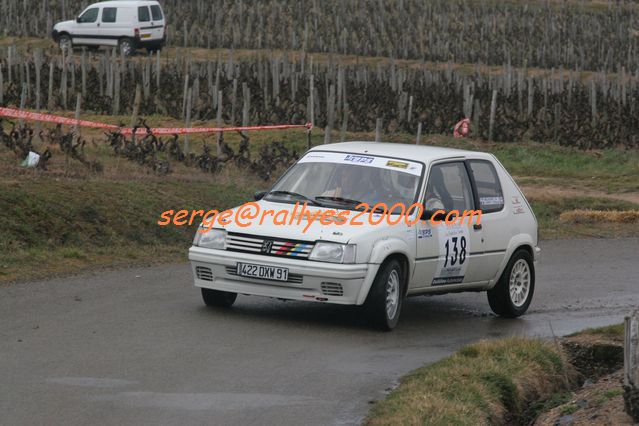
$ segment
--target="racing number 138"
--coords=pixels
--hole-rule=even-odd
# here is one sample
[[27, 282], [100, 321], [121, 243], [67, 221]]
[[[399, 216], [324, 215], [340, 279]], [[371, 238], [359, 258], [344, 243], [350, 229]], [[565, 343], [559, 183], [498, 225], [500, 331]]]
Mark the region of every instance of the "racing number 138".
[[[447, 267], [450, 259], [450, 265], [453, 266], [459, 261], [459, 265], [461, 265], [465, 262], [466, 256], [466, 244], [467, 246], [465, 235], [460, 237], [453, 237], [446, 240], [445, 246], [446, 252], [446, 256], [445, 260], [444, 267]], [[459, 248], [458, 245], [458, 240], [459, 242]]]

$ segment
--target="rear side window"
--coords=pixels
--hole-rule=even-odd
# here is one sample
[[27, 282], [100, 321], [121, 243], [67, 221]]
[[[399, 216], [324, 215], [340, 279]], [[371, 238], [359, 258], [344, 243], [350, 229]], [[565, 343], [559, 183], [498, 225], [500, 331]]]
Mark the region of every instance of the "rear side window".
[[81, 23], [93, 23], [97, 21], [98, 14], [99, 12], [99, 8], [92, 8], [87, 10], [80, 16], [79, 21]]
[[155, 21], [158, 21], [163, 20], [163, 16], [162, 11], [159, 5], [152, 5], [151, 7], [150, 5], [152, 15], [152, 19]]
[[504, 206], [504, 201], [502, 189], [494, 166], [489, 161], [476, 160], [472, 160], [468, 162], [476, 184], [482, 213], [487, 213], [496, 212], [502, 210]]
[[147, 6], [141, 6], [139, 7], [138, 8], [138, 18], [139, 22], [149, 22], [150, 20], [150, 15], [149, 10]]
[[110, 7], [106, 7], [103, 9], [102, 16], [102, 22], [105, 23], [114, 23], [116, 22], [117, 14], [117, 8]]

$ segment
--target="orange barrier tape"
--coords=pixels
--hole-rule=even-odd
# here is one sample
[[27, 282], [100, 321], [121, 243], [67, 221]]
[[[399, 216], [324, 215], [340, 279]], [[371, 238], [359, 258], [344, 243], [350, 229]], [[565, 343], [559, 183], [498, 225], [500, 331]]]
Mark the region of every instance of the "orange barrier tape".
[[[118, 126], [103, 123], [81, 120], [48, 114], [37, 113], [21, 110], [0, 107], [0, 117], [4, 117], [34, 121], [46, 122], [76, 126], [104, 129], [114, 131], [119, 131], [123, 134], [128, 135], [133, 133], [133, 128], [122, 128]], [[302, 125], [277, 125], [255, 126], [225, 127], [227, 128], [151, 128], [151, 132], [156, 135], [189, 134], [226, 132], [267, 130], [278, 130], [300, 128], [305, 128], [310, 130], [312, 126], [310, 122]], [[136, 135], [143, 135], [147, 134], [147, 129], [142, 127], [136, 130]]]

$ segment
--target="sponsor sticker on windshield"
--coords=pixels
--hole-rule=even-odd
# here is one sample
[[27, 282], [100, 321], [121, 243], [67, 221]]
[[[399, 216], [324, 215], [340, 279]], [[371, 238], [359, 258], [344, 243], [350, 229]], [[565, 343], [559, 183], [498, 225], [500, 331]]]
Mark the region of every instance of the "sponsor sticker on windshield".
[[370, 164], [374, 161], [374, 157], [370, 157], [357, 155], [350, 155], [350, 154], [346, 156], [344, 160], [357, 163], [361, 163]]
[[374, 156], [362, 154], [313, 151], [309, 153], [300, 159], [299, 163], [325, 162], [332, 163], [352, 164], [356, 166], [362, 166], [373, 167], [390, 170], [403, 173], [408, 173], [416, 176], [420, 176], [422, 172], [422, 164], [408, 160]]
[[405, 169], [407, 169], [409, 165], [408, 163], [394, 160], [388, 160], [386, 164], [387, 166], [400, 168]]

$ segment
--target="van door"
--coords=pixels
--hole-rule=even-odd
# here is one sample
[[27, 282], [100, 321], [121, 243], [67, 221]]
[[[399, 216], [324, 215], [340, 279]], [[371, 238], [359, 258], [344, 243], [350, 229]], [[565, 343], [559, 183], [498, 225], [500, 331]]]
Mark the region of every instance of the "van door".
[[157, 5], [151, 5], [150, 8], [151, 14], [152, 38], [154, 40], [159, 40], [164, 39], [165, 35], [165, 18], [161, 7], [158, 3]]
[[[151, 9], [155, 10], [156, 12], [155, 16], [163, 18], [163, 15], [159, 6], [153, 4], [152, 7], [144, 6], [138, 6], [138, 17], [140, 33], [140, 40], [143, 42], [156, 41], [161, 40], [163, 36], [164, 26], [163, 19], [159, 24], [153, 19], [153, 15]], [[157, 6], [157, 8], [153, 7]]]
[[100, 22], [100, 36], [103, 40], [103, 44], [113, 46], [117, 46], [119, 40], [122, 36], [127, 35], [127, 28], [123, 21], [125, 21], [125, 9], [120, 7], [103, 7]]
[[100, 24], [98, 19], [100, 10], [100, 7], [88, 7], [78, 18], [75, 27], [75, 29], [71, 35], [73, 44], [78, 45], [96, 45], [100, 44], [99, 31], [99, 26]]

